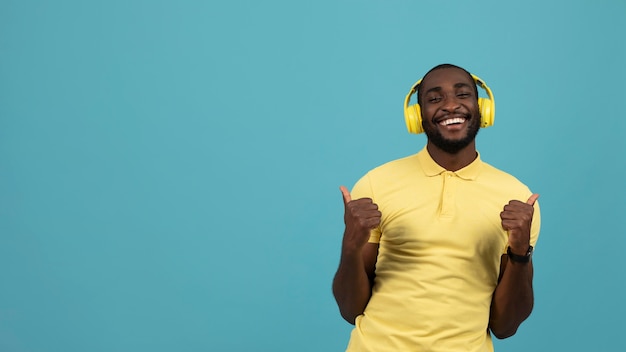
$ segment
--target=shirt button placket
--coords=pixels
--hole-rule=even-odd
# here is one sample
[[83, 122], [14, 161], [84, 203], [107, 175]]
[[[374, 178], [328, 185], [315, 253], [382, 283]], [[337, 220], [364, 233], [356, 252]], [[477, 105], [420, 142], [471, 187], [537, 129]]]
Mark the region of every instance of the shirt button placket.
[[454, 203], [454, 194], [455, 174], [449, 171], [445, 171], [443, 175], [443, 190], [442, 199], [441, 218], [452, 218], [454, 215], [455, 206]]

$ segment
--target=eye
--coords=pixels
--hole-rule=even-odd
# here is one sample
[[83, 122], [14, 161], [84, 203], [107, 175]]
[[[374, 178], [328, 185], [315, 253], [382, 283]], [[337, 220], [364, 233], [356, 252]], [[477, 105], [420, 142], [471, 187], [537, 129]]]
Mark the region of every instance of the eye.
[[431, 97], [427, 97], [427, 101], [430, 103], [436, 103], [440, 101], [441, 101], [441, 97], [439, 96], [429, 96]]
[[457, 97], [462, 98], [467, 98], [471, 96], [471, 94], [467, 92], [461, 92], [457, 94]]

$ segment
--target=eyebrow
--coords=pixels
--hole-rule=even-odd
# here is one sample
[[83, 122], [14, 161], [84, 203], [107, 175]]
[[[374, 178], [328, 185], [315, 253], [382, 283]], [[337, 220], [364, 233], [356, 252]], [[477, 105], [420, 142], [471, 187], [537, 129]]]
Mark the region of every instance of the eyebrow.
[[[469, 84], [463, 82], [459, 82], [454, 85], [454, 88], [458, 89], [459, 88], [468, 87], [466, 88], [471, 88], [473, 87]], [[423, 94], [425, 95], [429, 93], [434, 91], [438, 92], [442, 90], [442, 87], [438, 86], [431, 88], [424, 92]]]

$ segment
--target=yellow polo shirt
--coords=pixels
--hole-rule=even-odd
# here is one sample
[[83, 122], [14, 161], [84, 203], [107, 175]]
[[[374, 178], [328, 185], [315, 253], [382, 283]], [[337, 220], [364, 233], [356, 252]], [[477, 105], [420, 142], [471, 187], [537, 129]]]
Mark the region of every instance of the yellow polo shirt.
[[[363, 314], [357, 317], [347, 351], [446, 351], [494, 351], [488, 326], [491, 298], [497, 283], [501, 255], [507, 251], [508, 235], [501, 225], [500, 213], [510, 200], [526, 201], [532, 194], [528, 188], [514, 177], [481, 161], [479, 156], [468, 166], [455, 172], [447, 171], [436, 163], [425, 148], [417, 154], [387, 163], [367, 173], [352, 189], [352, 199], [371, 197], [382, 212], [381, 225], [371, 233], [370, 242], [380, 243], [372, 296]], [[535, 245], [539, 234], [540, 222], [539, 206], [536, 202], [531, 232], [531, 245]]]

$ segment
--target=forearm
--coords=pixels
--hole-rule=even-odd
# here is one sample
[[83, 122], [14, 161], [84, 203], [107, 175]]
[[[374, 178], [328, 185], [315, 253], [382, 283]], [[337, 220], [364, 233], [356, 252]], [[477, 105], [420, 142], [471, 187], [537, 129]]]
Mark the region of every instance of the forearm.
[[371, 283], [364, 267], [364, 262], [360, 251], [348, 250], [343, 248], [339, 267], [333, 281], [333, 292], [343, 318], [353, 325], [357, 316], [362, 314], [371, 296]]
[[533, 273], [532, 261], [527, 263], [518, 263], [508, 260], [500, 281], [495, 290], [492, 302], [490, 316], [490, 328], [496, 337], [501, 339], [509, 337], [515, 334], [520, 325], [530, 314], [533, 308], [534, 298], [532, 283]]
[[333, 292], [343, 318], [350, 323], [354, 325], [356, 317], [363, 313], [371, 295], [371, 291], [378, 251], [378, 243], [369, 243], [371, 231], [379, 226], [382, 214], [371, 198], [363, 198], [352, 200], [348, 191], [344, 186], [340, 187], [343, 197], [345, 209], [344, 220], [346, 226], [343, 236], [341, 256], [339, 267], [333, 281]]

